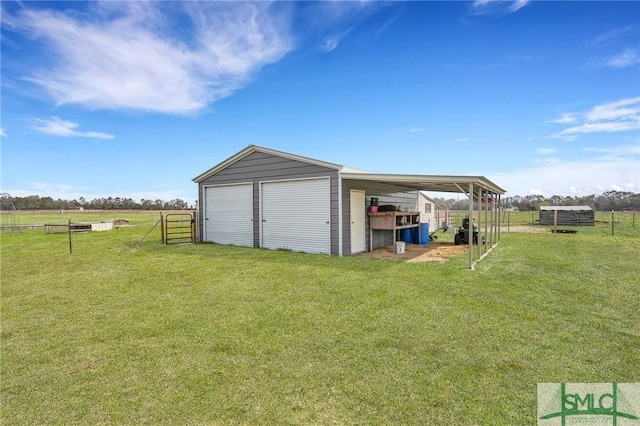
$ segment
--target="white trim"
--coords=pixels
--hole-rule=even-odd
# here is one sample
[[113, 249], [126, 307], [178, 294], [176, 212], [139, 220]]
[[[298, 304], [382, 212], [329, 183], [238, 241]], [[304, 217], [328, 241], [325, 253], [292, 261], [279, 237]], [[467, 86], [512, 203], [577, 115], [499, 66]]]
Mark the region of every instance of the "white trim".
[[[350, 245], [349, 249], [350, 255], [358, 254], [366, 251], [366, 219], [365, 219], [367, 211], [366, 206], [366, 192], [363, 190], [354, 189], [350, 189]], [[362, 250], [353, 252], [353, 227], [352, 220], [353, 210], [351, 209], [352, 203], [352, 193], [361, 193], [364, 205], [363, 208], [365, 216], [362, 219]]]

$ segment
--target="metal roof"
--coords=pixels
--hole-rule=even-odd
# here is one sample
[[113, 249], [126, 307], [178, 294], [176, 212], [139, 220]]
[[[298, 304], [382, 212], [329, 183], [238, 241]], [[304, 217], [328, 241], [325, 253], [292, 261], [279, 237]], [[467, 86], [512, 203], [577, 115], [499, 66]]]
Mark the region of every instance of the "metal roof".
[[478, 189], [486, 190], [495, 194], [504, 194], [506, 191], [502, 188], [483, 176], [462, 176], [440, 175], [420, 175], [398, 174], [355, 173], [341, 173], [342, 179], [348, 179], [381, 182], [388, 184], [400, 186], [422, 191], [443, 192], [467, 193], [469, 184], [473, 184], [474, 188], [474, 192]]
[[231, 165], [254, 152], [260, 152], [302, 162], [340, 171], [344, 167], [340, 165], [293, 154], [255, 145], [250, 145], [239, 152], [192, 179], [192, 181], [197, 183], [205, 180], [219, 171]]
[[588, 206], [541, 206], [539, 210], [552, 211], [556, 210], [561, 211], [589, 211], [594, 210], [590, 207]]
[[480, 189], [497, 194], [505, 194], [505, 190], [483, 176], [459, 176], [437, 175], [389, 174], [373, 173], [358, 169], [271, 149], [255, 145], [249, 145], [244, 149], [194, 178], [193, 181], [197, 183], [205, 180], [214, 174], [254, 152], [260, 152], [320, 166], [339, 171], [341, 179], [378, 182], [422, 191], [443, 192], [464, 193], [468, 192], [469, 183], [474, 185], [474, 192]]

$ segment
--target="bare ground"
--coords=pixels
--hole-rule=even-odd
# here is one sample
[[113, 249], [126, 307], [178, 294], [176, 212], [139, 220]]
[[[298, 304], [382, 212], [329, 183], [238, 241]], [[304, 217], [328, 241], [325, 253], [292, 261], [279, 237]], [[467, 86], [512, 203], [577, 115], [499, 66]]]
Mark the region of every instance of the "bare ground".
[[372, 251], [359, 254], [358, 256], [409, 262], [443, 262], [454, 256], [468, 252], [468, 245], [459, 245], [457, 246], [453, 243], [448, 243], [432, 242], [427, 245], [410, 244], [406, 244], [404, 253], [400, 254], [396, 254], [392, 245], [387, 246]]

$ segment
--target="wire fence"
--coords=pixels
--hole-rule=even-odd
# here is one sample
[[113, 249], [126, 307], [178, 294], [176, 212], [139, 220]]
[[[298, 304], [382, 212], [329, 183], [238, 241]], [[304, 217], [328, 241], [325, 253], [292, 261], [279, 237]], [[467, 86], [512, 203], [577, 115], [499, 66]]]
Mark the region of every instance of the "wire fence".
[[[569, 229], [577, 231], [602, 235], [612, 235], [640, 237], [640, 211], [595, 211], [593, 226], [558, 225], [557, 228]], [[540, 211], [500, 211], [500, 217], [501, 232], [526, 232], [530, 233], [549, 232], [553, 231], [554, 226], [539, 225]], [[460, 227], [464, 218], [468, 216], [468, 210], [437, 210], [434, 215], [439, 229], [444, 229], [448, 227]], [[485, 218], [483, 210], [481, 218], [484, 223]], [[474, 219], [477, 220], [477, 211], [474, 211]]]

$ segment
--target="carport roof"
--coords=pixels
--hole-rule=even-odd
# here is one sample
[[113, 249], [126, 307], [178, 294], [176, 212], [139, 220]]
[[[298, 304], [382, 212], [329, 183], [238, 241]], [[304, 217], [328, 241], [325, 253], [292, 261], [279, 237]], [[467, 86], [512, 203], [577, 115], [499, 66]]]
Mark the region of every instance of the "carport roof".
[[378, 182], [424, 191], [437, 192], [453, 192], [455, 193], [466, 192], [469, 184], [473, 184], [474, 188], [474, 193], [478, 188], [496, 194], [504, 194], [506, 191], [502, 188], [483, 176], [462, 176], [440, 175], [387, 174], [367, 173], [358, 172], [354, 173], [346, 172], [341, 173], [342, 179]]
[[317, 165], [338, 171], [342, 179], [376, 182], [424, 191], [463, 193], [468, 191], [469, 184], [473, 184], [474, 192], [480, 189], [497, 194], [504, 194], [506, 191], [485, 177], [481, 176], [458, 176], [436, 175], [390, 174], [373, 173], [350, 167], [263, 147], [255, 145], [249, 145], [244, 149], [208, 170], [193, 179], [197, 183], [203, 181], [214, 174], [254, 152], [260, 152]]

